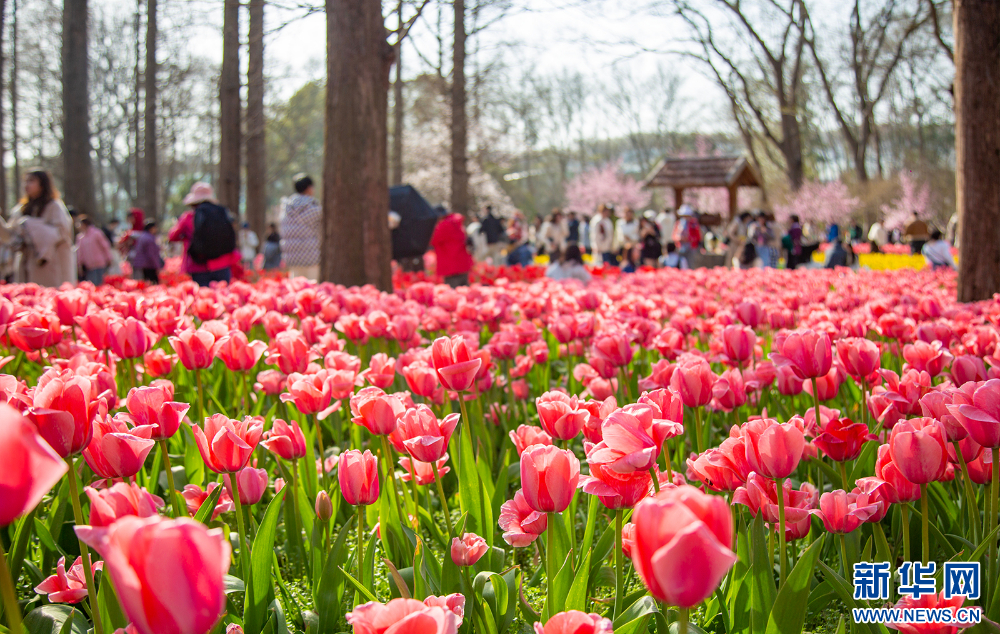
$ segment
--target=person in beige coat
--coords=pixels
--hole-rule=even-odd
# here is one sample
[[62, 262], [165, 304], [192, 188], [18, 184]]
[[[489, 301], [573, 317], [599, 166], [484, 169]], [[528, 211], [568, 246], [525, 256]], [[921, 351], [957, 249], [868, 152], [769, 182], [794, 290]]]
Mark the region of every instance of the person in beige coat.
[[20, 204], [12, 211], [10, 219], [6, 221], [0, 219], [0, 242], [9, 243], [15, 253], [14, 260], [15, 282], [36, 284], [48, 287], [57, 287], [66, 282], [73, 284], [77, 282], [75, 259], [73, 248], [73, 222], [52, 183], [51, 175], [41, 169], [25, 173], [23, 182], [25, 195]]

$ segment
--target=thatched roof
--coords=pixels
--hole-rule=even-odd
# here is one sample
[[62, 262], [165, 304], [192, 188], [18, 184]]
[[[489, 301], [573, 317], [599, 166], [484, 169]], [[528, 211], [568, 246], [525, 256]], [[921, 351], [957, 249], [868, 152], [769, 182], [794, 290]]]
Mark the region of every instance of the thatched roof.
[[760, 187], [759, 178], [744, 156], [737, 157], [713, 157], [665, 158], [652, 170], [643, 185], [644, 188], [685, 188], [746, 186]]

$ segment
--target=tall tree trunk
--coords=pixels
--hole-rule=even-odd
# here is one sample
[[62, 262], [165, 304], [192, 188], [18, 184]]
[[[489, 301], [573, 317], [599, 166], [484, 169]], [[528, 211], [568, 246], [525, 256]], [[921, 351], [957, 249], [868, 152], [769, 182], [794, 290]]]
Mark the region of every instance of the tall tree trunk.
[[239, 0], [224, 0], [223, 53], [220, 80], [220, 139], [219, 184], [216, 191], [219, 202], [233, 212], [239, 214], [241, 175], [240, 177], [241, 155], [241, 116], [239, 42], [239, 20], [240, 4]]
[[265, 234], [267, 200], [266, 195], [265, 127], [264, 104], [264, 18], [265, 0], [249, 0], [248, 87], [246, 157], [247, 192], [246, 205], [247, 218], [251, 229], [262, 239]]
[[[392, 163], [392, 175], [390, 180], [392, 185], [398, 185], [403, 183], [403, 148], [404, 120], [405, 108], [403, 91], [402, 70], [401, 66], [402, 62], [401, 56], [402, 40], [395, 45], [395, 80], [393, 84], [394, 105], [393, 110], [394, 119]], [[403, 17], [403, 2], [399, 1], [397, 9], [398, 30], [401, 35], [404, 26]]]
[[64, 163], [64, 194], [67, 204], [74, 206], [82, 213], [103, 220], [103, 214], [98, 213], [94, 183], [89, 122], [88, 61], [88, 0], [64, 0], [62, 47], [62, 74], [63, 130], [62, 151]]
[[797, 191], [802, 186], [804, 179], [804, 166], [802, 152], [801, 129], [794, 106], [790, 111], [783, 112], [781, 117], [782, 135], [782, 145], [781, 150], [786, 162], [786, 174], [792, 191]]
[[131, 194], [132, 204], [143, 208], [146, 203], [145, 171], [143, 159], [143, 140], [141, 128], [142, 119], [141, 108], [141, 99], [143, 84], [141, 64], [142, 56], [141, 27], [141, 18], [142, 0], [137, 0], [136, 7], [134, 31], [135, 38], [134, 45], [135, 62], [134, 73], [134, 94], [132, 120], [133, 152], [131, 166], [135, 180], [135, 190]]
[[157, 0], [147, 0], [146, 58], [145, 73], [144, 135], [144, 177], [146, 197], [143, 203], [145, 211], [154, 219], [159, 218], [159, 179], [158, 168], [157, 105]]
[[20, 194], [20, 169], [18, 149], [19, 143], [19, 137], [17, 128], [18, 100], [17, 90], [18, 78], [18, 0], [12, 0], [11, 50], [10, 101], [11, 123], [11, 146], [13, 162], [12, 182], [13, 197], [16, 201]]
[[989, 299], [1000, 290], [1000, 180], [997, 176], [1000, 172], [1000, 4], [994, 0], [954, 0], [955, 76], [956, 198], [959, 221], [961, 255], [959, 265], [958, 300], [965, 302]]
[[[4, 212], [8, 207], [8, 201], [5, 160], [5, 149], [3, 141], [3, 108], [0, 106], [0, 213]], [[0, 0], [0, 84], [2, 84], [4, 61], [2, 42], [3, 30], [6, 13], [6, 0]]]
[[387, 176], [387, 129], [389, 74], [394, 55], [383, 22], [380, 0], [326, 0], [327, 30], [327, 88], [325, 110], [324, 172], [322, 198], [324, 211], [320, 277], [324, 280], [347, 285], [373, 284], [383, 291], [391, 290], [391, 242], [387, 219], [389, 204]]
[[468, 184], [467, 143], [466, 92], [465, 70], [466, 46], [465, 13], [465, 0], [453, 0], [454, 16], [453, 69], [451, 91], [451, 133], [452, 147], [451, 212], [468, 215]]

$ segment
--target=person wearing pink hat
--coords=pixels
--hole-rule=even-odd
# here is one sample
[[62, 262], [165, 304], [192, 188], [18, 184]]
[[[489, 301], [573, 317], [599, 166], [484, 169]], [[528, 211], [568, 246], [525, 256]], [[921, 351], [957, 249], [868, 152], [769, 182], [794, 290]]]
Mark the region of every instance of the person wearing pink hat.
[[240, 255], [236, 245], [235, 230], [228, 210], [216, 203], [213, 186], [204, 182], [196, 182], [182, 202], [189, 208], [182, 214], [177, 223], [169, 233], [168, 238], [170, 242], [182, 242], [184, 247], [182, 270], [201, 286], [207, 286], [214, 282], [231, 281], [233, 263], [239, 263]]

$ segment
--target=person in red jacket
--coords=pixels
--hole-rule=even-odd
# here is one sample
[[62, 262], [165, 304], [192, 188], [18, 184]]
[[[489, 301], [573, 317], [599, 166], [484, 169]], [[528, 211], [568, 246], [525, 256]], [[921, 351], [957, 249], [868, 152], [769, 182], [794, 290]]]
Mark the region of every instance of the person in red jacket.
[[454, 288], [469, 284], [469, 272], [473, 265], [473, 259], [466, 248], [466, 236], [463, 226], [463, 217], [457, 213], [452, 213], [438, 221], [431, 239], [431, 245], [435, 250], [437, 261], [437, 273], [444, 277], [445, 283]]

